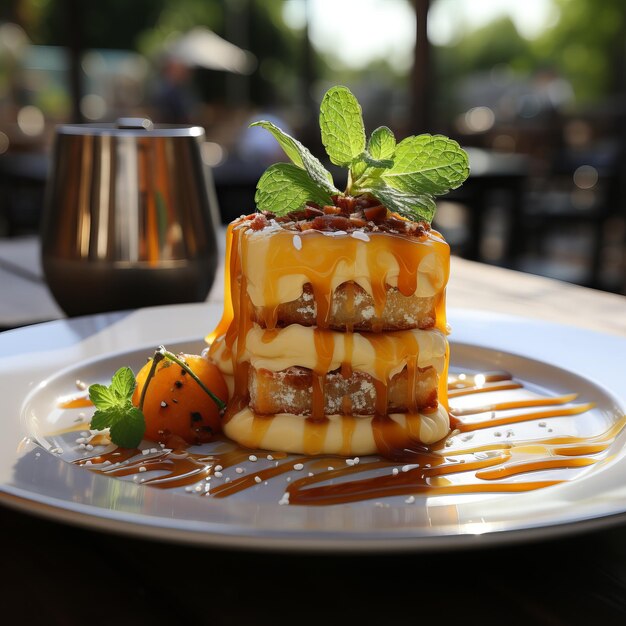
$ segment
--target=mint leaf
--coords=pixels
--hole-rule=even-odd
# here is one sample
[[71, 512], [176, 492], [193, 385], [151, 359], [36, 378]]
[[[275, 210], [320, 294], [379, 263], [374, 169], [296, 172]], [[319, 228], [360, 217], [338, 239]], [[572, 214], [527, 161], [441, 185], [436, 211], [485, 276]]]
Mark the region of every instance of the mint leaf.
[[361, 158], [365, 164], [369, 167], [379, 169], [387, 169], [392, 167], [394, 163], [393, 159], [389, 158], [385, 159], [378, 159], [373, 156], [366, 150], [362, 153]]
[[349, 167], [365, 150], [366, 140], [361, 108], [355, 97], [350, 90], [342, 86], [335, 86], [326, 92], [321, 103], [319, 120], [320, 124], [322, 142], [332, 163], [344, 167]]
[[122, 367], [116, 371], [112, 378], [111, 384], [110, 388], [119, 399], [130, 399], [136, 386], [136, 382], [134, 374], [130, 368], [126, 367]]
[[99, 384], [92, 384], [89, 388], [89, 398], [94, 405], [104, 410], [115, 407], [118, 402], [118, 397], [109, 387]]
[[313, 181], [320, 187], [332, 194], [340, 193], [334, 186], [331, 173], [326, 170], [322, 164], [307, 148], [294, 138], [272, 123], [264, 120], [260, 120], [251, 124], [250, 127], [258, 126], [268, 131], [272, 134], [291, 161], [297, 166], [305, 170]]
[[468, 156], [465, 151], [461, 149], [457, 142], [441, 135], [423, 135], [408, 137], [399, 143], [396, 148], [393, 167], [383, 172], [381, 176], [388, 185], [402, 191], [415, 195], [427, 194], [434, 195], [440, 195], [458, 187], [465, 181], [469, 174]]
[[351, 193], [357, 190], [361, 181], [367, 178], [378, 178], [385, 169], [390, 169], [393, 165], [393, 160], [389, 159], [379, 160], [374, 158], [366, 149], [352, 164], [350, 171], [352, 183]]
[[145, 430], [145, 419], [142, 411], [131, 405], [125, 412], [123, 419], [119, 419], [113, 422], [110, 427], [110, 435], [113, 442], [122, 447], [129, 448], [136, 448], [140, 443], [143, 437]]
[[368, 142], [367, 149], [372, 158], [379, 160], [390, 160], [394, 157], [396, 146], [396, 141], [392, 131], [387, 126], [381, 126], [373, 131]]
[[122, 367], [116, 371], [109, 386], [98, 384], [92, 384], [89, 388], [89, 397], [96, 408], [90, 423], [90, 428], [94, 430], [103, 430], [109, 427], [111, 441], [120, 447], [136, 448], [145, 433], [145, 419], [142, 411], [132, 405], [132, 396], [136, 386], [135, 376], [130, 368]]
[[304, 170], [292, 164], [284, 163], [277, 163], [269, 166], [257, 183], [257, 187], [255, 195], [255, 202], [259, 211], [269, 211], [279, 215], [284, 215], [292, 211], [299, 209], [307, 202], [313, 202], [320, 205], [332, 204], [330, 194], [314, 182]]
[[372, 187], [362, 190], [373, 195], [385, 206], [390, 210], [395, 212], [404, 217], [413, 221], [425, 221], [429, 223], [432, 221], [436, 210], [436, 203], [432, 196], [428, 194], [411, 194], [388, 186], [379, 180]]

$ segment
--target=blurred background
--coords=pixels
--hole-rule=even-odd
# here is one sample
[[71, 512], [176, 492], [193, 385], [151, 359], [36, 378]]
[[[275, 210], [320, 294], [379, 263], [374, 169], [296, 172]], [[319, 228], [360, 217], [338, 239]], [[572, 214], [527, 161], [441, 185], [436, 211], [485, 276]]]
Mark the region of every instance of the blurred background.
[[[458, 256], [626, 295], [626, 63], [626, 4], [621, 0], [480, 0], [109, 0], [92, 4], [75, 0], [0, 0], [0, 238], [18, 237], [38, 232], [54, 127], [65, 122], [93, 123], [112, 122], [120, 117], [147, 116], [155, 122], [197, 124], [206, 130], [203, 158], [213, 176], [222, 223], [254, 210], [254, 185], [267, 165], [285, 158], [268, 132], [247, 125], [257, 119], [270, 119], [302, 141], [318, 156], [322, 155], [317, 116], [320, 99], [328, 86], [346, 84], [363, 105], [367, 132], [386, 124], [400, 137], [425, 132], [446, 134], [458, 140], [470, 153], [471, 177], [461, 189], [440, 199], [435, 226], [443, 232]], [[328, 164], [341, 184], [341, 173]]]

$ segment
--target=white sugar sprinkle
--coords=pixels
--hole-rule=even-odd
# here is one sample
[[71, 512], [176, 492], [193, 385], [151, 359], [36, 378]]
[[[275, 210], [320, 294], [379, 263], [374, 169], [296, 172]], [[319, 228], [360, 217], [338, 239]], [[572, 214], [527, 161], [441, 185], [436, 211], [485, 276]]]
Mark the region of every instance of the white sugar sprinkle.
[[414, 503], [415, 501], [415, 496], [412, 495], [405, 499], [405, 503], [410, 504]]
[[300, 236], [298, 235], [294, 235], [293, 238], [293, 245], [297, 250], [301, 250], [302, 248], [302, 240]]
[[369, 236], [365, 233], [361, 231], [353, 231], [351, 236], [356, 239], [361, 240], [365, 242], [369, 242], [370, 240]]
[[392, 475], [396, 476], [400, 473], [399, 472], [398, 468], [393, 468], [392, 471]]
[[271, 454], [268, 454], [267, 457], [267, 459], [271, 461], [275, 459], [274, 458]]
[[221, 478], [223, 476], [222, 472], [216, 471], [215, 473], [214, 471], [214, 476], [217, 478]]
[[244, 469], [240, 467], [238, 467], [235, 469], [236, 473], [240, 474], [244, 472]]
[[289, 493], [287, 492], [285, 492], [279, 501], [279, 505], [288, 505], [289, 503]]
[[259, 476], [255, 476], [254, 479], [257, 484], [262, 482], [262, 480]]
[[147, 470], [148, 469], [144, 466], [140, 466], [139, 468], [139, 472], [146, 472]]
[[328, 471], [333, 471], [334, 469], [334, 467], [330, 466], [328, 467], [327, 468]]
[[222, 465], [219, 465], [219, 464], [215, 466], [214, 471], [218, 472], [222, 470], [223, 469]]
[[249, 458], [250, 461], [255, 462], [257, 461], [257, 456], [255, 455], [250, 455]]
[[293, 469], [299, 471], [303, 469], [304, 467], [305, 466], [301, 463], [296, 463], [293, 467]]

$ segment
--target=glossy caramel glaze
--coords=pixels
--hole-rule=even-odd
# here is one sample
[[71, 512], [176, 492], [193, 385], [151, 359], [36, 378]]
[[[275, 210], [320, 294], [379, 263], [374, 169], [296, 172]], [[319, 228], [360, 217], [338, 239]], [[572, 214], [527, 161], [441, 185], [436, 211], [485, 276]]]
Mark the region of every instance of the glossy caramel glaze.
[[[263, 357], [253, 352], [251, 336], [259, 347], [280, 340], [277, 315], [278, 306], [301, 297], [305, 284], [312, 292], [317, 314], [316, 327], [311, 330], [297, 325], [290, 325], [285, 331], [302, 337], [289, 340], [289, 345], [299, 347], [307, 362], [290, 362], [281, 367], [302, 366], [312, 370], [312, 407], [300, 441], [276, 441], [280, 436], [266, 440], [269, 447], [295, 452], [337, 449], [336, 429], [329, 429], [325, 412], [324, 385], [327, 374], [338, 368], [347, 375], [353, 370], [353, 352], [358, 347], [358, 354], [371, 353], [367, 367], [375, 378], [376, 412], [370, 425], [378, 452], [385, 455], [397, 447], [410, 445], [414, 441], [434, 441], [427, 437], [429, 430], [441, 438], [440, 428], [433, 430], [424, 425], [424, 411], [432, 411], [433, 406], [418, 406], [414, 386], [420, 355], [427, 354], [412, 332], [383, 333], [381, 328], [357, 335], [350, 326], [340, 333], [329, 330], [329, 309], [335, 289], [342, 284], [357, 284], [372, 296], [375, 316], [380, 316], [385, 306], [388, 286], [394, 287], [405, 296], [435, 296], [435, 328], [443, 346], [436, 355], [438, 382], [435, 386], [438, 404], [447, 409], [447, 369], [449, 350], [445, 336], [448, 332], [445, 313], [445, 289], [449, 273], [449, 247], [440, 234], [433, 230], [416, 237], [369, 231], [363, 240], [344, 233], [327, 233], [311, 230], [299, 234], [277, 227], [256, 232], [248, 227], [249, 222], [244, 218], [229, 225], [227, 232], [224, 314], [216, 329], [207, 336], [208, 353], [228, 379], [232, 397], [224, 417], [225, 433], [239, 441], [262, 441], [248, 433], [248, 418], [241, 414], [249, 404], [248, 371], [252, 359]], [[408, 371], [407, 406], [401, 425], [387, 415], [387, 392], [390, 381], [399, 365]], [[350, 397], [341, 402], [344, 408], [342, 438], [347, 453], [370, 453], [371, 442], [351, 447], [349, 437], [358, 417], [350, 414]], [[256, 416], [252, 425], [262, 424], [269, 428], [265, 416]], [[448, 428], [448, 419], [445, 415], [439, 419], [442, 428]], [[332, 357], [339, 352], [343, 355], [339, 364]], [[277, 351], [264, 347], [263, 354]], [[295, 433], [295, 427], [283, 430]], [[348, 296], [355, 290], [346, 289]], [[363, 340], [369, 347], [363, 350]], [[295, 421], [304, 417], [292, 416]]]

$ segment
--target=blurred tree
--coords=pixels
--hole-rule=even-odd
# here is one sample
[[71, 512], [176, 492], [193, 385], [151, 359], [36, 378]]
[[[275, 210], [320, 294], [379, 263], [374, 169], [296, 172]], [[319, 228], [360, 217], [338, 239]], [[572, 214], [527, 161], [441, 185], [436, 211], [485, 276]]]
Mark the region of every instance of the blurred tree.
[[[137, 34], [148, 25], [154, 25], [167, 0], [133, 0], [131, 4], [126, 0], [107, 0], [106, 2], [84, 3], [82, 9], [84, 17], [80, 26], [82, 40], [86, 46], [96, 48], [131, 49], [135, 48]], [[17, 5], [16, 14], [21, 17], [23, 26], [34, 43], [52, 45], [67, 45], [68, 0], [14, 0]], [[185, 4], [185, 0], [180, 0], [180, 4]]]
[[[131, 0], [110, 0], [98, 3], [88, 3], [79, 1], [83, 18], [80, 25], [80, 45], [84, 48], [102, 48], [136, 50], [152, 58], [169, 38], [197, 26], [206, 26], [233, 43], [254, 53], [259, 62], [258, 70], [250, 77], [246, 91], [253, 103], [266, 104], [291, 104], [300, 100], [305, 89], [301, 84], [300, 75], [305, 51], [300, 33], [289, 28], [282, 18], [283, 0]], [[73, 0], [7, 0], [8, 4], [3, 13], [5, 17], [10, 17], [24, 28], [34, 44], [67, 45], [69, 37], [68, 28], [68, 6]], [[211, 76], [211, 81], [203, 81], [201, 71], [198, 86], [203, 98], [222, 99], [227, 92], [226, 77]], [[317, 67], [317, 59], [312, 59], [311, 69]]]
[[623, 90], [624, 74], [624, 57], [626, 50], [626, 6], [623, 0], [554, 0], [560, 11], [560, 16], [556, 24], [547, 30], [531, 45], [537, 58], [551, 62], [555, 68], [571, 82], [577, 99], [581, 103], [592, 102]]
[[508, 66], [512, 71], [527, 74], [536, 63], [535, 55], [530, 42], [521, 36], [512, 20], [505, 16], [499, 18], [476, 30], [470, 31], [454, 44], [436, 47], [433, 53], [433, 62], [436, 85], [435, 98], [438, 124], [442, 126], [458, 112], [457, 91], [459, 84], [465, 79], [476, 73], [487, 72], [498, 66]]

